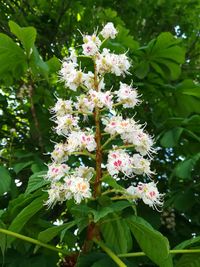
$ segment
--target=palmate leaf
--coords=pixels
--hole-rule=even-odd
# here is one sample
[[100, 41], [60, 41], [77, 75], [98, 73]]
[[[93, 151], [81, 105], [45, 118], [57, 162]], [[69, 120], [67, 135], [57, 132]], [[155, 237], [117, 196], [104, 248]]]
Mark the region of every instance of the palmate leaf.
[[184, 63], [185, 59], [185, 50], [179, 45], [180, 41], [174, 37], [171, 33], [167, 32], [163, 32], [155, 39], [151, 40], [147, 46], [142, 47], [138, 49], [137, 54], [139, 59], [138, 64], [135, 68], [135, 73], [138, 78], [142, 79], [147, 76], [151, 69], [152, 69], [162, 77], [162, 78], [167, 79], [175, 80], [180, 76], [181, 70], [180, 64]]
[[29, 177], [28, 185], [25, 192], [27, 194], [29, 194], [42, 187], [48, 184], [49, 183], [45, 178], [44, 180], [44, 175], [47, 173], [44, 171], [39, 172], [35, 173]]
[[181, 127], [176, 127], [172, 129], [166, 132], [165, 132], [160, 141], [161, 145], [165, 147], [173, 147], [177, 145], [182, 133], [184, 129]]
[[129, 227], [126, 221], [116, 215], [109, 215], [108, 219], [109, 220], [104, 222], [100, 225], [100, 229], [105, 241], [106, 245], [112, 249], [116, 254], [129, 252], [132, 246], [132, 239]]
[[25, 50], [28, 57], [29, 57], [31, 53], [36, 39], [36, 35], [37, 33], [35, 28], [33, 27], [20, 27], [19, 25], [12, 21], [9, 21], [9, 26], [11, 31], [19, 40], [22, 44]]
[[41, 241], [47, 243], [50, 241], [60, 233], [61, 231], [70, 229], [71, 227], [75, 226], [77, 222], [75, 221], [71, 221], [73, 222], [66, 223], [62, 225], [57, 226], [53, 226], [39, 233], [38, 238]]
[[159, 232], [153, 229], [152, 226], [143, 219], [140, 217], [133, 216], [129, 219], [128, 220], [129, 226], [133, 234], [141, 248], [150, 259], [155, 263], [161, 267], [172, 267], [172, 261], [171, 257], [169, 253], [169, 244], [167, 238], [165, 237]]
[[26, 56], [22, 48], [19, 47], [11, 38], [4, 34], [0, 33], [0, 73], [2, 80], [6, 80], [8, 76], [19, 78], [24, 72], [27, 68], [27, 65]]
[[197, 153], [197, 154], [189, 158], [188, 158], [181, 162], [177, 164], [177, 165], [174, 170], [173, 175], [174, 175], [180, 178], [185, 179], [191, 179], [191, 175], [192, 171], [197, 163], [200, 159], [200, 153]]
[[174, 249], [174, 250], [177, 249], [183, 249], [187, 247], [194, 246], [192, 245], [200, 243], [200, 236], [199, 236], [192, 238], [184, 241], [177, 245]]
[[[35, 199], [20, 212], [15, 218], [12, 222], [8, 229], [8, 230], [19, 233], [23, 228], [28, 221], [40, 210], [42, 209], [44, 205], [44, 201], [46, 198], [46, 194], [43, 194], [43, 195]], [[7, 245], [9, 246], [15, 239], [14, 237], [10, 237], [10, 235], [7, 239]]]

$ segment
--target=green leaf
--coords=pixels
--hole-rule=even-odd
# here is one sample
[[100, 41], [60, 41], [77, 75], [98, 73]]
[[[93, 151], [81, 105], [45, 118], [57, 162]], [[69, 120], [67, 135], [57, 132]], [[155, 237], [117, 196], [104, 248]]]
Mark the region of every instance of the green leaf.
[[34, 162], [32, 161], [27, 161], [29, 162], [24, 162], [18, 163], [13, 166], [13, 168], [16, 174], [17, 174], [22, 170], [29, 166]]
[[24, 52], [11, 38], [4, 34], [0, 33], [0, 74], [2, 79], [4, 79], [4, 74], [6, 79], [10, 74], [13, 77], [19, 78], [24, 72], [27, 68], [26, 56], [25, 56]]
[[36, 29], [33, 27], [20, 27], [19, 25], [12, 21], [9, 21], [9, 26], [12, 33], [15, 34], [18, 39], [19, 39], [23, 46], [28, 56], [31, 54], [35, 42], [37, 31], [36, 33]]
[[4, 194], [6, 192], [10, 191], [11, 181], [11, 177], [8, 171], [5, 167], [1, 166], [0, 167], [0, 196]]
[[200, 254], [198, 253], [194, 253], [196, 254], [188, 254], [181, 256], [181, 257], [177, 263], [176, 263], [175, 267], [199, 267], [200, 265]]
[[174, 246], [174, 250], [187, 248], [188, 247], [192, 246], [197, 243], [200, 243], [200, 236], [199, 236], [192, 238], [188, 240], [186, 240], [182, 242], [175, 247]]
[[175, 168], [173, 174], [178, 177], [184, 179], [191, 179], [191, 174], [197, 162], [199, 161], [200, 157], [200, 153], [199, 153], [195, 155], [194, 156], [179, 163], [178, 164]]
[[149, 63], [144, 61], [143, 61], [139, 63], [136, 67], [134, 71], [135, 75], [140, 79], [142, 79], [147, 76], [147, 75], [149, 71]]
[[31, 54], [30, 61], [30, 65], [33, 72], [36, 77], [39, 75], [45, 76], [43, 77], [48, 80], [49, 68], [48, 64], [45, 62], [44, 61], [40, 55], [36, 47], [34, 45], [33, 49], [33, 53]]
[[71, 221], [73, 222], [66, 223], [62, 225], [58, 226], [54, 226], [47, 229], [39, 233], [38, 238], [41, 241], [45, 243], [47, 243], [53, 239], [55, 237], [63, 230], [67, 230], [76, 225], [76, 222], [75, 221]]
[[162, 137], [160, 141], [161, 145], [164, 147], [173, 147], [177, 145], [180, 137], [183, 131], [183, 128], [179, 127], [176, 127], [171, 130], [167, 131]]
[[52, 73], [57, 73], [59, 70], [61, 66], [61, 62], [59, 60], [56, 56], [53, 56], [52, 58], [47, 61], [46, 60], [46, 64], [47, 64], [49, 68], [49, 72]]
[[177, 86], [177, 90], [183, 94], [191, 96], [196, 96], [194, 97], [200, 98], [200, 85], [195, 83], [193, 80], [187, 79], [186, 79]]
[[147, 46], [141, 47], [138, 50], [139, 62], [140, 62], [138, 66], [135, 71], [137, 77], [143, 79], [148, 73], [152, 73], [149, 70], [149, 64], [153, 70], [159, 74], [162, 78], [174, 80], [178, 78], [181, 72], [181, 68], [180, 64], [184, 63], [185, 59], [185, 50], [179, 45], [180, 41], [174, 37], [171, 33], [167, 32], [163, 32], [155, 39], [151, 40]]
[[96, 211], [97, 210], [92, 210], [92, 214], [94, 215], [94, 221], [95, 223], [107, 215], [111, 213], [118, 212], [132, 205], [130, 202], [126, 201], [116, 201], [118, 202], [111, 203], [111, 205], [105, 207], [101, 207], [100, 209]]
[[49, 183], [45, 178], [44, 180], [44, 176], [46, 173], [45, 171], [41, 171], [41, 172], [34, 173], [34, 174], [30, 176], [28, 183], [28, 185], [25, 192], [27, 194], [29, 194], [42, 187], [48, 184]]
[[101, 259], [105, 257], [105, 254], [98, 252], [93, 251], [92, 253], [86, 254], [84, 256], [83, 252], [78, 259], [76, 265], [76, 267], [89, 267], [96, 262]]
[[152, 226], [143, 219], [140, 217], [132, 216], [128, 221], [131, 230], [133, 234], [141, 248], [145, 253], [152, 261], [160, 266], [164, 266], [173, 267], [171, 257], [169, 254], [169, 244], [167, 238], [165, 237], [159, 232], [153, 229]]
[[[6, 249], [6, 242], [7, 244], [6, 239], [6, 235], [2, 233], [0, 233], [0, 246], [3, 257], [4, 257], [4, 256]], [[4, 228], [6, 228], [4, 223], [1, 221], [0, 222], [0, 228], [6, 229]]]
[[105, 241], [106, 245], [111, 248], [114, 252], [118, 254], [121, 253], [125, 253], [129, 251], [132, 247], [132, 240], [130, 230], [126, 221], [119, 217], [115, 215], [111, 215], [110, 214], [108, 221], [103, 222], [100, 226], [101, 231]]
[[108, 257], [104, 257], [106, 258], [101, 259], [90, 266], [93, 267], [101, 267], [103, 266], [116, 267], [116, 263], [115, 263]]
[[107, 183], [109, 185], [113, 188], [119, 190], [124, 190], [124, 188], [117, 183], [115, 179], [114, 179], [109, 175], [103, 178], [103, 182]]
[[[40, 210], [42, 209], [44, 205], [44, 201], [46, 198], [46, 194], [43, 195], [35, 199], [19, 213], [11, 223], [11, 224], [8, 229], [9, 230], [15, 232], [20, 233], [23, 228], [28, 221]], [[8, 246], [16, 239], [13, 237], [9, 237], [8, 236], [7, 241]]]

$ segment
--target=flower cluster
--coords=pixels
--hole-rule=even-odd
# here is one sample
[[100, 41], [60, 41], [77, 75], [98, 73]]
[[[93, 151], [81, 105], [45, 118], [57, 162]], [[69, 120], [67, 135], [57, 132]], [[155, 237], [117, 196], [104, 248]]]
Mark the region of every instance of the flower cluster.
[[117, 178], [120, 173], [121, 173], [128, 177], [132, 177], [134, 174], [138, 175], [145, 174], [149, 176], [154, 173], [150, 170], [150, 164], [149, 160], [144, 158], [139, 154], [135, 154], [132, 156], [128, 154], [125, 150], [119, 149], [118, 150], [114, 150], [109, 152], [108, 157], [107, 169], [110, 175], [114, 177], [115, 178]]
[[128, 189], [127, 187], [127, 194], [131, 196], [135, 197], [135, 199], [142, 199], [144, 203], [150, 206], [150, 207], [158, 209], [158, 207], [162, 207], [163, 203], [163, 194], [160, 194], [158, 190], [155, 182], [146, 183], [142, 183], [140, 182], [136, 187], [132, 186], [131, 185]]
[[103, 122], [106, 126], [104, 130], [106, 132], [110, 134], [111, 135], [120, 135], [121, 139], [123, 140], [125, 144], [132, 144], [137, 152], [144, 156], [145, 155], [150, 155], [155, 150], [152, 148], [153, 142], [153, 140], [151, 136], [144, 132], [142, 126], [136, 123], [133, 118], [124, 119], [120, 116], [114, 116], [110, 118], [103, 119]]
[[118, 91], [116, 91], [116, 94], [118, 98], [118, 101], [123, 103], [123, 107], [126, 108], [134, 108], [137, 104], [141, 103], [140, 102], [138, 98], [137, 90], [126, 84], [120, 82], [120, 87]]
[[[51, 154], [52, 163], [48, 165], [48, 170], [46, 178], [51, 184], [48, 190], [49, 198], [46, 205], [51, 206], [58, 202], [62, 203], [67, 200], [72, 199], [77, 203], [96, 195], [97, 191], [95, 187], [102, 179], [102, 168], [105, 168], [104, 173], [119, 181], [124, 178], [128, 177], [133, 179], [137, 176], [141, 175], [149, 177], [154, 173], [150, 167], [152, 153], [155, 152], [153, 148], [153, 139], [144, 129], [144, 125], [140, 124], [132, 118], [124, 117], [123, 112], [119, 113], [116, 107], [133, 108], [141, 102], [139, 98], [137, 90], [128, 84], [120, 82], [117, 89], [110, 88], [106, 88], [104, 77], [108, 73], [123, 77], [130, 72], [131, 63], [126, 53], [116, 54], [108, 49], [101, 47], [105, 40], [109, 38], [114, 39], [118, 32], [113, 23], [109, 22], [104, 27], [97, 35], [97, 31], [91, 35], [86, 34], [82, 34], [83, 40], [81, 57], [89, 57], [93, 63], [94, 72], [82, 67], [78, 60], [79, 56], [74, 49], [70, 49], [70, 53], [69, 57], [63, 60], [61, 69], [59, 73], [60, 80], [64, 82], [65, 86], [76, 93], [71, 92], [71, 98], [66, 100], [58, 98], [55, 106], [51, 109], [52, 119], [56, 125], [54, 128], [56, 133], [60, 136], [66, 138], [65, 142], [56, 143], [54, 149]], [[162, 206], [162, 194], [159, 193], [155, 183], [151, 182], [149, 183], [140, 183], [135, 187], [131, 185], [125, 192], [125, 196], [135, 199], [142, 199], [144, 203], [154, 208]], [[96, 164], [96, 169], [84, 165], [83, 156], [89, 156], [91, 164]], [[72, 155], [77, 157], [76, 163], [72, 163], [69, 159]], [[92, 127], [84, 124], [93, 121], [94, 125]], [[121, 145], [116, 145], [117, 138]], [[76, 96], [79, 91], [83, 92]], [[93, 119], [88, 119], [89, 115]], [[104, 130], [104, 135], [100, 132]], [[111, 149], [106, 149], [111, 145]]]
[[49, 169], [45, 178], [51, 181], [51, 186], [48, 190], [49, 198], [46, 204], [49, 206], [55, 205], [58, 202], [63, 202], [70, 199], [74, 199], [76, 203], [80, 203], [84, 198], [89, 198], [92, 196], [89, 182], [93, 175], [95, 169], [91, 168], [82, 166], [71, 171], [70, 167], [65, 164], [60, 164], [52, 163], [49, 167]]

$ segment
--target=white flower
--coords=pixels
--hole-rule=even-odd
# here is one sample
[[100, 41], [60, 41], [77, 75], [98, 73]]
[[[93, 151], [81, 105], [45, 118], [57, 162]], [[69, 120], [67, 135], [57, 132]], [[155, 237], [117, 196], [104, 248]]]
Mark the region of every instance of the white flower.
[[92, 90], [90, 90], [89, 93], [89, 97], [94, 105], [100, 108], [102, 108], [104, 106], [110, 109], [111, 109], [113, 104], [112, 97], [114, 96], [112, 96], [110, 91], [106, 91], [105, 93], [103, 92]]
[[80, 166], [76, 168], [74, 172], [74, 175], [80, 177], [81, 177], [89, 181], [93, 176], [95, 172], [94, 168], [85, 166]]
[[123, 107], [126, 108], [132, 108], [140, 102], [138, 99], [138, 95], [136, 89], [134, 89], [130, 86], [124, 83], [121, 83], [120, 81], [120, 87], [116, 94], [118, 97], [118, 101], [123, 103]]
[[61, 163], [68, 160], [68, 155], [66, 149], [66, 144], [61, 143], [57, 143], [54, 147], [54, 149], [52, 153], [51, 152], [51, 157], [53, 160], [54, 161], [58, 163]]
[[89, 181], [81, 177], [75, 177], [71, 178], [70, 190], [72, 193], [75, 200], [75, 202], [79, 204], [82, 200], [86, 198], [90, 198], [92, 196], [90, 186]]
[[94, 137], [94, 135], [87, 132], [78, 131], [78, 132], [73, 131], [73, 132], [70, 133], [67, 140], [67, 151], [70, 152], [80, 151], [86, 149], [90, 152], [94, 151], [96, 148], [96, 143]]
[[162, 207], [163, 203], [163, 198], [164, 194], [160, 194], [158, 190], [155, 182], [145, 183], [141, 183], [141, 182], [136, 186], [138, 187], [129, 186], [131, 187], [127, 188], [127, 192], [128, 194], [136, 197], [142, 199], [145, 204], [149, 205], [149, 206], [158, 210], [158, 207]]
[[46, 176], [44, 177], [49, 180], [58, 181], [68, 173], [70, 168], [69, 167], [69, 166], [65, 164], [53, 163], [49, 165], [48, 166], [48, 171]]
[[127, 133], [131, 133], [134, 131], [135, 127], [135, 121], [131, 118], [125, 119], [125, 120], [121, 117], [123, 116], [114, 116], [109, 119], [103, 119], [103, 122], [106, 126], [104, 130], [106, 132], [112, 135], [119, 134], [120, 134], [123, 140], [123, 136], [122, 135], [124, 135]]
[[71, 47], [70, 49], [69, 47], [70, 55], [68, 59], [75, 63], [77, 63], [77, 55], [75, 49]]
[[108, 22], [104, 27], [101, 32], [100, 32], [102, 36], [106, 39], [109, 38], [114, 39], [116, 36], [118, 32], [117, 31], [112, 22]]
[[154, 173], [150, 170], [150, 162], [149, 160], [144, 158], [139, 154], [134, 154], [131, 159], [132, 165], [133, 165], [133, 169], [134, 173], [139, 175], [144, 174], [148, 175], [149, 176]]
[[95, 56], [93, 55], [97, 54], [98, 50], [98, 48], [94, 42], [93, 41], [89, 41], [89, 42], [83, 44], [82, 46], [83, 50], [83, 54], [89, 56]]
[[79, 129], [78, 124], [79, 118], [75, 116], [70, 115], [72, 114], [67, 114], [67, 115], [60, 117], [58, 117], [55, 121], [55, 123], [58, 125], [55, 127], [57, 135], [62, 135], [66, 136], [67, 135], [73, 130], [77, 130]]
[[52, 207], [58, 202], [62, 203], [67, 200], [72, 198], [72, 194], [66, 186], [65, 184], [58, 182], [54, 183], [52, 183], [50, 189], [47, 190], [49, 196], [48, 199], [45, 204], [49, 207]]
[[117, 177], [120, 172], [129, 177], [133, 174], [133, 169], [131, 163], [131, 159], [128, 153], [123, 150], [119, 150], [110, 151], [108, 155], [108, 161], [106, 166], [109, 173], [109, 174], [115, 178]]
[[63, 116], [67, 114], [72, 112], [72, 101], [70, 100], [65, 100], [58, 98], [58, 99], [55, 105], [50, 111], [53, 113], [55, 113], [55, 116]]
[[92, 35], [83, 35], [83, 41], [85, 44], [91, 42], [92, 42], [98, 47], [100, 47], [101, 43], [101, 40], [97, 37], [95, 33]]
[[152, 137], [148, 134], [142, 131], [144, 130], [140, 129], [136, 129], [133, 134], [131, 138], [130, 143], [134, 144], [135, 146], [135, 150], [141, 154], [142, 156], [147, 155], [151, 156], [151, 153], [155, 153], [155, 151], [152, 147], [153, 145], [153, 141]]
[[77, 70], [76, 68], [78, 65], [77, 63], [68, 59], [62, 63], [62, 67], [59, 73], [61, 78], [61, 80], [65, 82], [65, 86], [74, 91], [76, 91], [77, 87], [79, 87], [83, 82], [83, 74], [81, 70]]
[[84, 95], [80, 95], [82, 96], [77, 97], [77, 101], [74, 105], [77, 110], [82, 113], [85, 114], [93, 112], [94, 108], [94, 103], [90, 100]]
[[83, 73], [83, 84], [89, 89], [91, 89], [95, 87], [94, 80], [94, 73], [90, 71], [87, 73]]
[[116, 75], [117, 76], [126, 75], [124, 74], [129, 74], [128, 69], [129, 69], [131, 65], [126, 54], [121, 54], [117, 55], [117, 54], [110, 53], [109, 49], [106, 49], [104, 48], [102, 53], [98, 55], [96, 62], [97, 70], [100, 74], [108, 73], [112, 73]]

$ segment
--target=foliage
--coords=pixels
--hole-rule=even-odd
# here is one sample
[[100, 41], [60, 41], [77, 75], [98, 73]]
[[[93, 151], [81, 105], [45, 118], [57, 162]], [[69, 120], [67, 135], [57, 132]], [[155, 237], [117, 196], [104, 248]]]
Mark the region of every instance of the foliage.
[[[1, 141], [0, 160], [0, 220], [1, 228], [16, 232], [67, 250], [83, 244], [91, 218], [100, 227], [105, 245], [118, 254], [143, 250], [148, 257], [121, 258], [126, 266], [172, 266], [169, 254], [168, 239], [171, 248], [181, 249], [188, 248], [198, 248], [199, 244], [199, 174], [198, 170], [200, 145], [199, 130], [200, 121], [199, 48], [199, 7], [199, 0], [158, 1], [98, 1], [84, 0], [76, 1], [48, 0], [32, 1], [0, 1], [0, 84], [0, 112], [1, 120], [0, 137]], [[101, 25], [109, 21], [115, 23], [119, 31], [118, 37], [113, 41], [104, 44], [118, 53], [122, 53], [129, 49], [134, 77], [126, 77], [126, 82], [134, 81], [142, 95], [143, 102], [137, 109], [137, 117], [143, 122], [147, 122], [148, 131], [155, 135], [157, 151], [153, 168], [156, 168], [160, 191], [166, 192], [164, 209], [162, 213], [154, 212], [140, 203], [137, 208], [138, 217], [131, 217], [135, 212], [128, 202], [114, 205], [106, 196], [100, 198], [95, 205], [86, 206], [82, 203], [79, 209], [74, 209], [71, 200], [65, 205], [57, 205], [54, 210], [47, 209], [42, 205], [47, 198], [46, 192], [47, 184], [41, 177], [47, 170], [45, 163], [51, 161], [48, 154], [53, 148], [52, 140], [58, 141], [52, 130], [53, 125], [49, 118], [49, 108], [53, 106], [56, 100], [56, 96], [68, 99], [72, 94], [58, 81], [57, 74], [61, 66], [60, 60], [67, 55], [69, 47], [81, 42], [81, 34], [75, 30], [93, 32], [97, 25]], [[0, 245], [2, 253], [0, 260], [6, 266], [55, 266], [59, 259], [57, 252], [0, 233]], [[117, 266], [104, 252], [97, 250], [78, 257], [77, 266]], [[199, 266], [199, 254], [173, 257], [174, 266]], [[77, 255], [63, 255], [62, 267], [77, 259]], [[122, 189], [107, 176], [104, 181], [116, 189]], [[118, 82], [108, 78], [108, 84], [115, 86]], [[129, 109], [127, 115], [135, 115], [135, 111]], [[158, 248], [163, 247], [161, 258]], [[85, 59], [84, 64], [88, 67], [90, 63]], [[72, 163], [77, 158], [71, 157]], [[56, 226], [60, 221], [63, 225]], [[121, 185], [126, 187], [126, 181]], [[197, 239], [190, 239], [195, 235]]]

